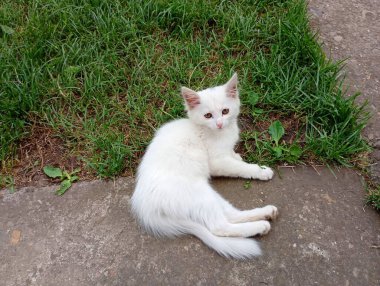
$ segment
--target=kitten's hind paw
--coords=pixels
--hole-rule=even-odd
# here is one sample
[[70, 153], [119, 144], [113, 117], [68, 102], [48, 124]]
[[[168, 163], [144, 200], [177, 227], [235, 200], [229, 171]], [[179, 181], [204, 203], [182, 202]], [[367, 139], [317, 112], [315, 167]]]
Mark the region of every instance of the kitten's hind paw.
[[271, 227], [269, 222], [265, 220], [263, 221], [258, 221], [257, 223], [260, 230], [258, 232], [259, 235], [264, 235], [268, 233], [270, 231]]
[[268, 205], [262, 208], [263, 212], [264, 210], [265, 215], [265, 219], [268, 220], [272, 220], [276, 219], [278, 215], [278, 211], [277, 207], [276, 207], [272, 205]]
[[272, 178], [274, 174], [273, 170], [270, 168], [265, 166], [261, 166], [261, 168], [259, 176], [257, 178], [260, 180], [268, 180], [272, 179]]

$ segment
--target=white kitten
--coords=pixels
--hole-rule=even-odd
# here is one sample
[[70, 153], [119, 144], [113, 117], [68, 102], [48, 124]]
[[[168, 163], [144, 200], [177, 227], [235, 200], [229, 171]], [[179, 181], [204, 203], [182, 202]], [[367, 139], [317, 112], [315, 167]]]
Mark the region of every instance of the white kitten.
[[175, 236], [188, 233], [198, 237], [208, 246], [224, 256], [242, 259], [260, 255], [261, 251], [257, 243], [248, 237], [265, 234], [270, 230], [270, 223], [266, 220], [275, 218], [278, 214], [276, 206], [267, 206], [250, 210], [240, 211], [214, 191], [208, 182], [211, 176], [220, 176], [241, 177], [251, 179], [270, 180], [274, 172], [269, 168], [243, 162], [239, 154], [234, 152], [234, 146], [238, 140], [239, 134], [237, 119], [239, 112], [240, 103], [237, 85], [238, 81], [236, 72], [229, 81], [224, 85], [206, 89], [199, 92], [183, 87], [181, 91], [189, 119], [175, 120], [166, 124], [159, 129], [147, 150], [139, 167], [136, 188], [132, 198], [132, 210], [143, 226], [149, 231], [158, 236]]

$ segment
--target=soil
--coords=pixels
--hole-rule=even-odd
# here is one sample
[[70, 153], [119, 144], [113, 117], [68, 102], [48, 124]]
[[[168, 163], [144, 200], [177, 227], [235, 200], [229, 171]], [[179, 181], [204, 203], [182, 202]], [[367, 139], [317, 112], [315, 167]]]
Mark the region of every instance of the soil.
[[20, 142], [13, 168], [11, 172], [14, 178], [15, 186], [17, 188], [27, 186], [45, 186], [58, 181], [55, 181], [47, 177], [43, 172], [43, 167], [49, 165], [60, 168], [69, 172], [70, 172], [77, 168], [82, 169], [78, 174], [80, 178], [84, 180], [95, 178], [95, 174], [93, 171], [86, 169], [85, 164], [79, 157], [78, 155], [70, 153], [70, 149], [65, 144], [63, 139], [55, 135], [54, 130], [43, 126], [34, 125], [31, 128], [29, 136]]

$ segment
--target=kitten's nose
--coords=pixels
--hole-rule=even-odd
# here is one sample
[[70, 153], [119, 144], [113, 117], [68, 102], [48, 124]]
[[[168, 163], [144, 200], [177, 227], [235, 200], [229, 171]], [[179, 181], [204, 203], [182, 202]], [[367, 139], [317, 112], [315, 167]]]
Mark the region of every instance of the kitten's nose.
[[216, 124], [219, 129], [221, 129], [223, 127], [223, 123], [221, 122], [217, 122]]

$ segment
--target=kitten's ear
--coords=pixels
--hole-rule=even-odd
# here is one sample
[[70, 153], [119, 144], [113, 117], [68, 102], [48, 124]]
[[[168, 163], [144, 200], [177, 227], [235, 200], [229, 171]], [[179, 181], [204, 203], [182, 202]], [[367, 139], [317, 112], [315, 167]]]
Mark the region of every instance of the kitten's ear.
[[186, 105], [189, 109], [193, 109], [194, 108], [198, 105], [200, 104], [200, 98], [198, 94], [194, 91], [190, 89], [185, 87], [181, 87], [181, 94], [182, 96], [185, 100]]
[[234, 98], [237, 98], [238, 96], [238, 90], [237, 86], [238, 82], [238, 77], [236, 71], [231, 78], [226, 84], [226, 88], [227, 96]]

